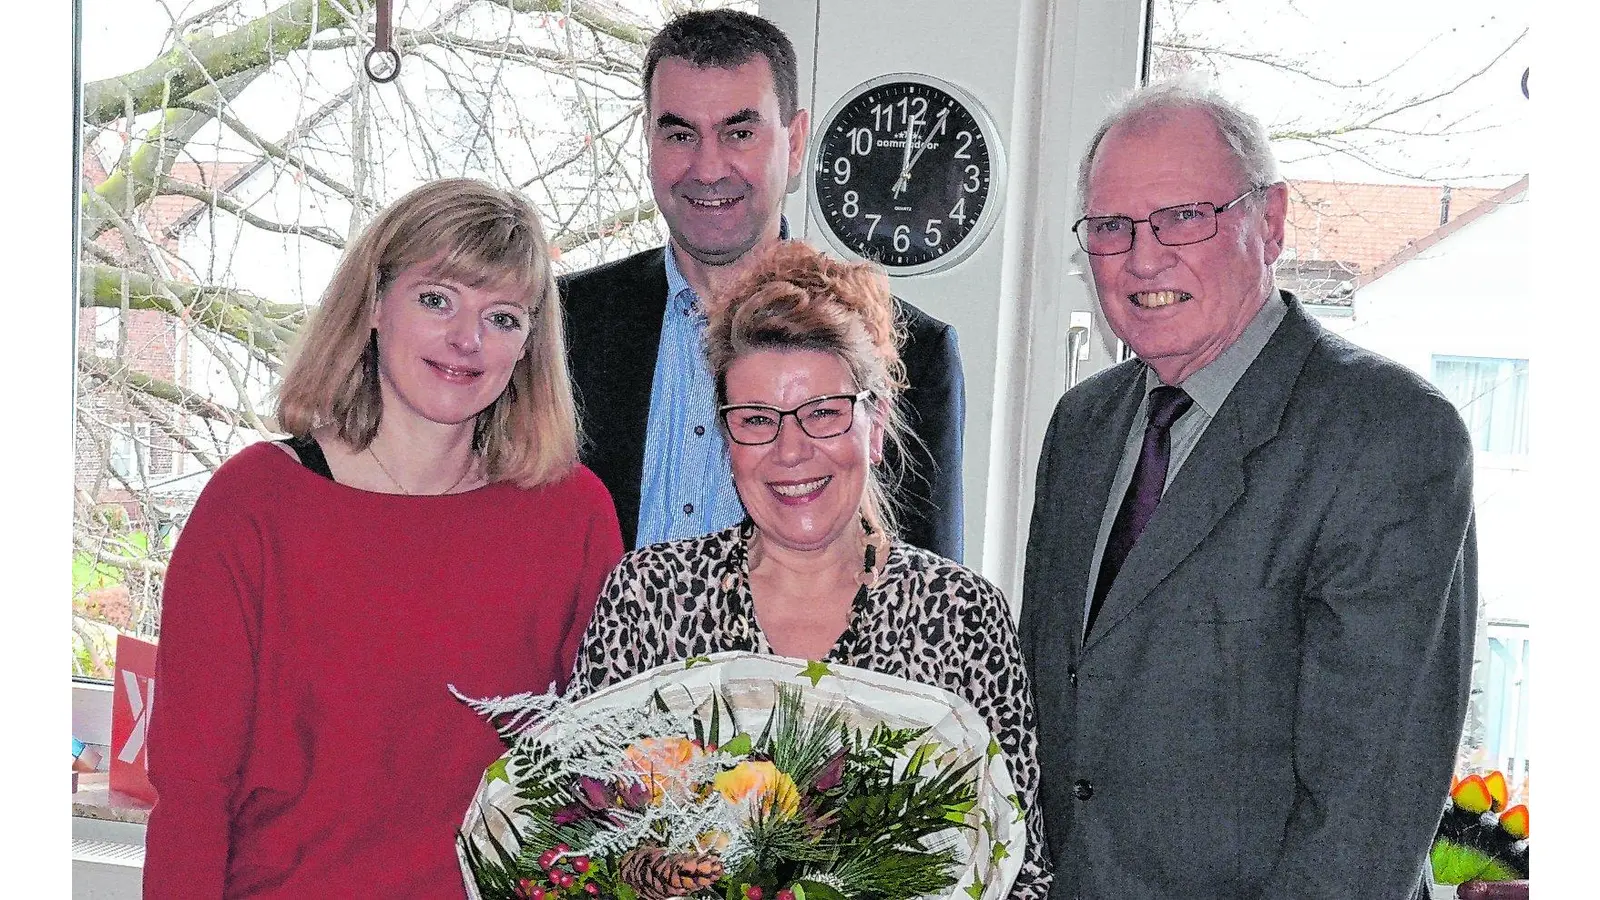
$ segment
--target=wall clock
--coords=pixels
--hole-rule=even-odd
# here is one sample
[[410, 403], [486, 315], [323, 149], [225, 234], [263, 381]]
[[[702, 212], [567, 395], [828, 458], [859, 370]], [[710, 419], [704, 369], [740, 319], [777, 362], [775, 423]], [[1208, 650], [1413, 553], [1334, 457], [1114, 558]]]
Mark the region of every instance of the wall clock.
[[976, 99], [957, 86], [930, 76], [899, 72], [874, 78], [845, 93], [820, 123], [812, 153], [810, 207], [830, 243], [843, 254], [878, 261], [894, 276], [933, 273], [959, 263], [978, 247], [996, 222], [1005, 182], [1004, 152], [994, 122]]

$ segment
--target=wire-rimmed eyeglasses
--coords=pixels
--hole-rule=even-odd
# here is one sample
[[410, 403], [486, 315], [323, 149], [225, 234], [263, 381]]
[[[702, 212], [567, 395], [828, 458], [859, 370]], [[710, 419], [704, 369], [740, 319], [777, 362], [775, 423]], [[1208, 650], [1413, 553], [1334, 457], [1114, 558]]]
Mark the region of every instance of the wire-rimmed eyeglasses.
[[1091, 256], [1107, 256], [1125, 253], [1132, 250], [1136, 224], [1148, 223], [1156, 240], [1164, 246], [1180, 246], [1207, 241], [1218, 233], [1217, 217], [1266, 186], [1257, 184], [1232, 200], [1219, 205], [1209, 202], [1195, 202], [1157, 209], [1144, 219], [1134, 219], [1125, 215], [1102, 216], [1084, 216], [1074, 223], [1073, 230], [1082, 249]]
[[847, 433], [853, 425], [856, 405], [872, 396], [871, 389], [853, 393], [819, 396], [787, 410], [764, 404], [731, 404], [718, 407], [728, 437], [735, 443], [748, 446], [768, 445], [778, 438], [784, 416], [792, 416], [805, 434], [814, 439], [832, 438]]

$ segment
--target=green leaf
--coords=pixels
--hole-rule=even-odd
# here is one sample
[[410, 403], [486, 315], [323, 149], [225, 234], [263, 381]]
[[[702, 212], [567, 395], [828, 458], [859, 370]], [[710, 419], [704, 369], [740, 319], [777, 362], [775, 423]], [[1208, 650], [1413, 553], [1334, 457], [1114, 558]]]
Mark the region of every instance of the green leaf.
[[992, 760], [995, 757], [1000, 754], [1001, 748], [996, 738], [991, 737], [990, 743], [987, 749], [987, 758]]
[[1006, 844], [1002, 841], [994, 841], [991, 851], [991, 861], [996, 862], [1002, 861], [1011, 855]]
[[974, 900], [979, 900], [983, 893], [985, 885], [981, 879], [975, 879], [973, 883], [967, 886], [965, 892]]
[[511, 780], [506, 772], [507, 762], [506, 757], [501, 757], [489, 766], [485, 772], [484, 781], [488, 783], [498, 780], [504, 781], [510, 784]]
[[1009, 794], [1007, 798], [1013, 807], [1016, 813], [1016, 817], [1015, 821], [1019, 822], [1024, 820], [1025, 815], [1017, 793]]
[[1475, 848], [1441, 838], [1435, 841], [1430, 851], [1430, 861], [1434, 881], [1440, 884], [1455, 885], [1471, 881], [1505, 881], [1514, 880], [1519, 876], [1488, 854]]
[[935, 742], [930, 742], [920, 745], [912, 755], [905, 770], [908, 776], [919, 774], [921, 770], [938, 746]]
[[976, 799], [948, 805], [944, 816], [945, 820], [958, 824], [966, 824], [970, 813], [976, 804]]
[[829, 885], [814, 881], [801, 879], [796, 881], [789, 888], [795, 892], [796, 900], [847, 900], [844, 894]]
[[752, 738], [746, 733], [740, 733], [728, 741], [726, 745], [720, 748], [723, 752], [737, 756], [749, 755], [752, 748]]
[[684, 663], [684, 670], [691, 669], [697, 665], [711, 662], [710, 657], [702, 655], [689, 658]]
[[806, 667], [795, 677], [802, 677], [810, 679], [814, 687], [818, 685], [822, 677], [833, 674], [830, 668], [824, 663], [812, 660], [808, 662]]
[[625, 882], [617, 881], [614, 886], [618, 900], [638, 900], [638, 894], [636, 890]]

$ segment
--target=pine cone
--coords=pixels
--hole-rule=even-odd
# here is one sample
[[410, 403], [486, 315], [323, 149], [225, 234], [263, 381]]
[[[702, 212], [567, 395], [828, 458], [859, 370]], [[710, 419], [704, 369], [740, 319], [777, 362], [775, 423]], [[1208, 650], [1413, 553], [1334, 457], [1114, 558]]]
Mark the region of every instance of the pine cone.
[[707, 853], [668, 853], [661, 847], [641, 846], [626, 853], [619, 863], [618, 878], [636, 889], [642, 900], [664, 900], [668, 898], [683, 897], [712, 886], [723, 874], [722, 862], [717, 856]]

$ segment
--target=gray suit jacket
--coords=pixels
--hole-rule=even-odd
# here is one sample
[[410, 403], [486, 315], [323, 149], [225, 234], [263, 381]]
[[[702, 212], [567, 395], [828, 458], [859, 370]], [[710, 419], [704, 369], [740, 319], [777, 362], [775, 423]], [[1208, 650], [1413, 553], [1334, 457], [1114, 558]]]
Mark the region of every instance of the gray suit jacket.
[[1179, 471], [1111, 589], [1086, 642], [1080, 642], [1087, 579], [1101, 514], [1143, 389], [1146, 367], [1136, 359], [1098, 374], [1061, 398], [1044, 443], [1026, 565], [1021, 633], [1038, 707], [1042, 801], [1056, 877], [1052, 898], [1405, 898], [1414, 890], [1446, 796], [1466, 707], [1477, 600], [1469, 436], [1451, 403], [1414, 373], [1323, 330], [1287, 293], [1288, 315], [1234, 389]]

